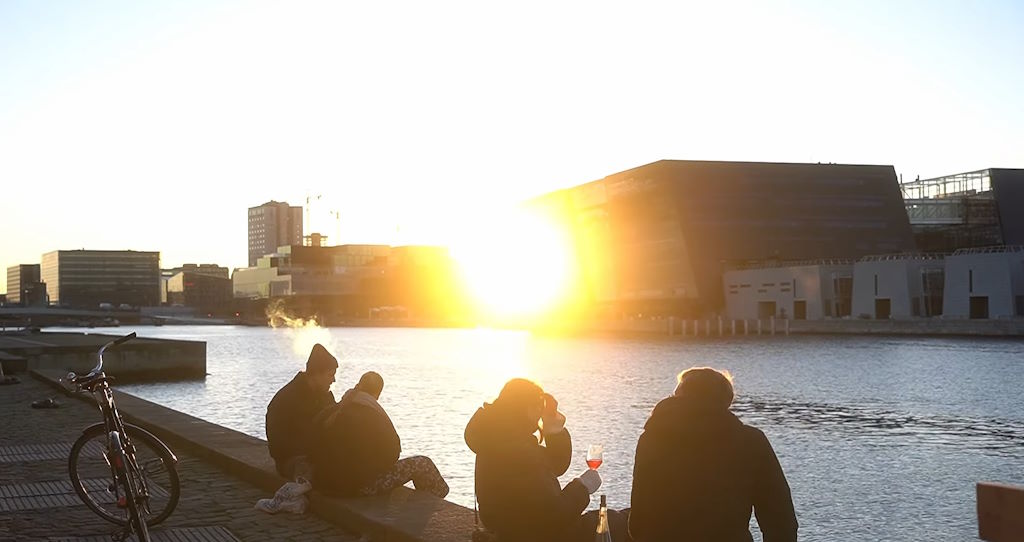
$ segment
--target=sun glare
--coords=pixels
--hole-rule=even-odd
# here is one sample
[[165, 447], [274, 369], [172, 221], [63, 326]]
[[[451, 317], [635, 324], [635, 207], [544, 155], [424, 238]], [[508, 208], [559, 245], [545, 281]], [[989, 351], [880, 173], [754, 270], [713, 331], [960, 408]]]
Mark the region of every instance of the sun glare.
[[566, 230], [544, 216], [524, 210], [515, 210], [492, 214], [474, 224], [461, 240], [453, 245], [452, 254], [458, 266], [464, 284], [482, 315], [496, 321], [511, 320], [518, 321], [535, 319], [556, 308], [570, 296], [573, 277], [573, 250]]

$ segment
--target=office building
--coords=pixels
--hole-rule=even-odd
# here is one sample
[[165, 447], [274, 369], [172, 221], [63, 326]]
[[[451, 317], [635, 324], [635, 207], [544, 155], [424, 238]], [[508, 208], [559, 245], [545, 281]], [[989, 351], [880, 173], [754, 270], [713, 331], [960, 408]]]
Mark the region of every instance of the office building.
[[1024, 245], [1024, 213], [1019, 212], [1024, 206], [1024, 169], [1010, 169], [991, 168], [982, 170], [908, 182], [901, 185], [905, 204], [918, 249], [926, 252], [949, 253], [965, 248], [978, 248], [1002, 245]]
[[259, 258], [265, 255], [274, 253], [278, 247], [288, 245], [303, 245], [303, 232], [302, 207], [275, 201], [270, 201], [259, 206], [248, 208], [248, 267], [255, 267]]
[[193, 269], [179, 271], [167, 279], [167, 304], [174, 306], [183, 306], [197, 309], [203, 313], [218, 313], [231, 312], [231, 303], [233, 299], [232, 282], [227, 276], [227, 268], [222, 268], [224, 273], [199, 272], [195, 270], [193, 264]]
[[940, 316], [943, 312], [943, 293], [945, 277], [945, 261], [942, 255], [934, 255], [913, 253], [870, 256], [861, 259], [854, 265], [853, 302], [853, 317], [869, 319], [902, 319]]
[[46, 286], [41, 281], [39, 264], [21, 264], [8, 267], [7, 272], [7, 303], [11, 305], [26, 306], [24, 307], [46, 305]]
[[1024, 246], [1001, 246], [958, 250], [953, 255], [946, 257], [943, 318], [990, 319], [1024, 317]]
[[46, 283], [50, 298], [50, 304], [65, 307], [95, 309], [101, 304], [109, 304], [116, 307], [127, 305], [132, 307], [155, 306], [160, 302], [160, 252], [91, 250], [58, 250], [42, 255], [41, 274], [42, 281]]
[[740, 269], [726, 271], [723, 280], [725, 291], [726, 315], [727, 319], [748, 319], [789, 318], [797, 320], [819, 320], [827, 318], [848, 316], [850, 312], [853, 277], [853, 262], [836, 260], [753, 265]]

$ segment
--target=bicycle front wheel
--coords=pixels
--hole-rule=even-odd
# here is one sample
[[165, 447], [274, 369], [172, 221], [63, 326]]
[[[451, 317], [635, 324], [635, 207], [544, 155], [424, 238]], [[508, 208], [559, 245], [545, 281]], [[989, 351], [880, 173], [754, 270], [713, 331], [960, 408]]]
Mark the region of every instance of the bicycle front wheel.
[[[72, 446], [69, 458], [69, 473], [72, 486], [85, 504], [94, 512], [105, 520], [118, 525], [127, 525], [130, 515], [128, 504], [129, 497], [118, 483], [115, 474], [113, 452], [108, 446], [108, 436], [102, 424], [86, 430]], [[133, 426], [126, 425], [126, 448], [135, 450], [135, 464], [139, 466], [136, 484], [138, 491], [144, 491], [148, 496], [142, 509], [147, 524], [154, 525], [164, 521], [174, 511], [180, 495], [180, 483], [174, 459], [154, 436]]]

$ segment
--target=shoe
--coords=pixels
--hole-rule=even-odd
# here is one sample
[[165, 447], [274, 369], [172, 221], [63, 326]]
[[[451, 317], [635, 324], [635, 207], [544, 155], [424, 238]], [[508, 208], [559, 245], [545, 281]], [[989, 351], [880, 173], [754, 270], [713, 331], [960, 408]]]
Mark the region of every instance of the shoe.
[[266, 513], [273, 514], [280, 512], [287, 512], [297, 514], [304, 514], [308, 505], [308, 499], [302, 495], [292, 498], [284, 498], [277, 495], [271, 499], [262, 499], [258, 500], [254, 507], [256, 509]]
[[270, 514], [274, 514], [279, 511], [280, 500], [270, 499], [259, 499], [256, 503], [254, 507], [257, 510]]
[[300, 495], [299, 497], [282, 501], [279, 507], [279, 511], [292, 513], [295, 514], [305, 514], [308, 504], [308, 499], [304, 496]]
[[58, 408], [62, 405], [52, 398], [47, 398], [32, 402], [31, 405], [32, 408], [41, 409], [47, 409]]
[[289, 500], [297, 498], [303, 495], [312, 489], [312, 487], [309, 481], [302, 477], [297, 477], [295, 482], [287, 482], [279, 488], [275, 494], [275, 496], [285, 500]]

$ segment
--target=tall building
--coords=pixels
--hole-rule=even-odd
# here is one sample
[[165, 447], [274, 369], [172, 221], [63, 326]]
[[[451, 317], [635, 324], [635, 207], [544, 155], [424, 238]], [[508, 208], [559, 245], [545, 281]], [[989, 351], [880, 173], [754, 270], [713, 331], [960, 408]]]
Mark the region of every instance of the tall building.
[[40, 264], [20, 264], [8, 267], [7, 272], [7, 303], [14, 305], [33, 305], [31, 292], [35, 292], [39, 291], [40, 285]]
[[749, 262], [860, 258], [864, 255], [914, 251], [915, 245], [893, 166], [662, 160], [534, 199], [530, 204], [566, 225], [574, 239], [581, 275], [579, 282], [587, 303], [604, 314], [687, 315], [713, 314], [724, 309], [722, 272]]
[[109, 303], [115, 306], [125, 304], [133, 307], [156, 306], [160, 304], [160, 252], [89, 250], [51, 251], [42, 256], [41, 277], [47, 284], [51, 304], [76, 308], [96, 308], [103, 303]]
[[259, 206], [248, 208], [248, 267], [255, 267], [260, 257], [273, 253], [281, 246], [303, 244], [302, 206], [291, 206], [287, 203], [270, 201]]

